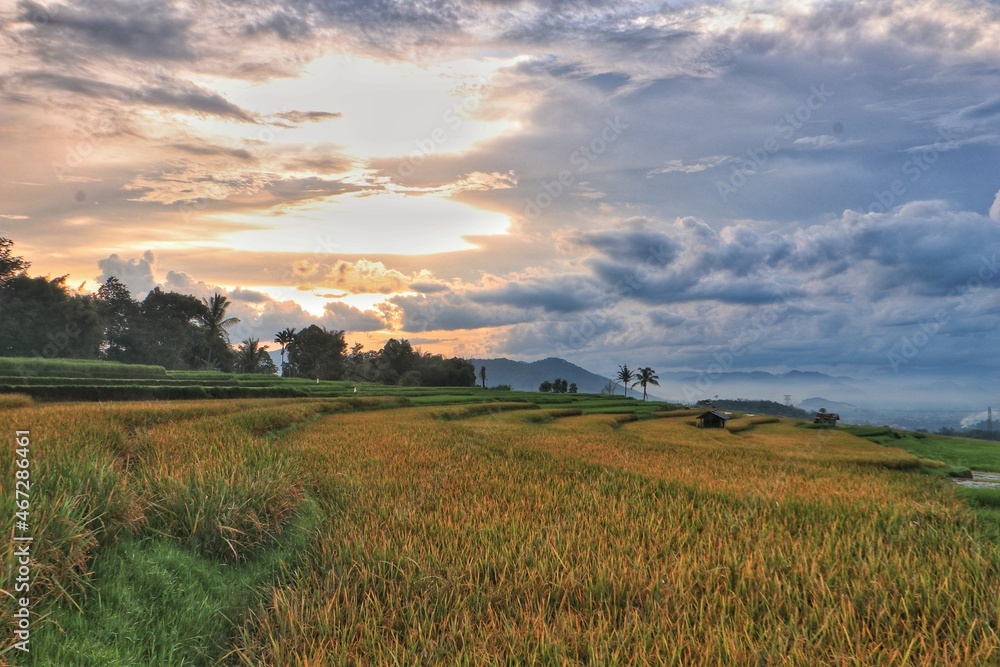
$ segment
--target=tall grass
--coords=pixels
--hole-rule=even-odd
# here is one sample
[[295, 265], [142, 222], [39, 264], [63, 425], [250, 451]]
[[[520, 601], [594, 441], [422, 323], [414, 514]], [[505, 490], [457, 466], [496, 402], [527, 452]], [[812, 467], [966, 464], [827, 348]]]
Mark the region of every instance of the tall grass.
[[[637, 420], [635, 412], [587, 415], [585, 407], [510, 412], [506, 404], [462, 404], [441, 420], [441, 407], [408, 407], [396, 396], [338, 398], [29, 406], [0, 413], [0, 430], [31, 427], [38, 488], [33, 504], [37, 591], [43, 594], [32, 636], [39, 640], [30, 665], [104, 665], [594, 664], [995, 665], [998, 654], [1000, 555], [996, 532], [944, 481], [906, 472], [921, 460], [901, 450], [868, 443], [840, 430], [810, 431], [762, 420], [741, 433], [693, 428], [682, 419]], [[0, 507], [9, 533], [12, 452], [0, 448]], [[9, 623], [11, 599], [1, 596], [0, 611]], [[10, 582], [11, 550], [3, 544], [3, 562]]]
[[347, 415], [307, 426], [300, 441], [312, 488], [331, 516], [306, 562], [243, 627], [233, 654], [244, 665], [379, 664], [799, 664], [931, 665], [988, 663], [996, 658], [1000, 602], [989, 583], [1000, 576], [1000, 553], [950, 487], [930, 479], [906, 476], [885, 466], [908, 458], [836, 432], [816, 432], [803, 442], [802, 431], [783, 424], [765, 424], [738, 436], [694, 430], [675, 419], [621, 424], [612, 416], [580, 417], [539, 426], [502, 413], [447, 423], [422, 421], [412, 412], [387, 415]]

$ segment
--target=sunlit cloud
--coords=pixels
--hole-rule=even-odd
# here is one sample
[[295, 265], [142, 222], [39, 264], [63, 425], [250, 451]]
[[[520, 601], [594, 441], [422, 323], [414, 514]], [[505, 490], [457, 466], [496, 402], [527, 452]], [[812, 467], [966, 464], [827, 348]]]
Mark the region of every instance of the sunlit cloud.
[[346, 195], [306, 206], [286, 208], [278, 217], [267, 218], [246, 214], [229, 214], [218, 218], [236, 223], [251, 223], [264, 229], [232, 233], [224, 241], [227, 246], [237, 250], [297, 252], [305, 254], [328, 253], [361, 254], [368, 253], [421, 255], [460, 250], [475, 247], [464, 237], [505, 234], [510, 224], [509, 218], [502, 213], [479, 209], [450, 199], [433, 196], [410, 196], [394, 192], [372, 195]]

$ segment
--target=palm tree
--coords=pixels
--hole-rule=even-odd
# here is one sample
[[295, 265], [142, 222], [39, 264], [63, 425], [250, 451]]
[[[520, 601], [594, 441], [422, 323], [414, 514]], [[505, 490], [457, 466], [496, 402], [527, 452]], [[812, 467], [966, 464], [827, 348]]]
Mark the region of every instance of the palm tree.
[[634, 372], [625, 365], [620, 365], [618, 374], [615, 379], [622, 383], [624, 387], [625, 395], [627, 398], [627, 392], [631, 382], [635, 376]]
[[231, 317], [226, 318], [226, 311], [231, 304], [225, 296], [216, 293], [209, 300], [202, 300], [208, 311], [198, 318], [206, 333], [209, 349], [208, 363], [213, 364], [217, 361], [214, 353], [219, 346], [228, 347], [229, 341], [228, 328], [240, 322], [239, 318]]
[[[251, 338], [240, 344], [237, 350], [237, 361], [240, 372], [245, 373], [253, 373], [257, 372], [265, 362], [267, 355], [267, 350], [261, 347], [259, 339]], [[273, 361], [270, 366], [273, 370]]]
[[641, 385], [643, 389], [643, 400], [647, 401], [647, 385], [651, 384], [655, 386], [659, 386], [656, 371], [648, 367], [638, 369], [636, 376], [638, 380], [631, 386]]
[[294, 328], [286, 328], [276, 334], [274, 341], [280, 345], [281, 365], [281, 373], [284, 377], [286, 373], [286, 365], [285, 358], [286, 348], [290, 345], [294, 343], [294, 338], [296, 332]]
[[486, 381], [487, 377], [486, 368], [483, 364], [480, 369], [479, 376], [482, 382], [482, 388], [485, 389], [486, 387]]

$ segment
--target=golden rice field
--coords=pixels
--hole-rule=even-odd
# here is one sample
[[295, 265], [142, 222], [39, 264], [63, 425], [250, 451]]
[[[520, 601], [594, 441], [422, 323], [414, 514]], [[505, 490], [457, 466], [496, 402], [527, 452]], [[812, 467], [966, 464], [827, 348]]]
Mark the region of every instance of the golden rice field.
[[[32, 447], [35, 616], [30, 657], [7, 650], [0, 662], [39, 665], [814, 665], [1000, 665], [1000, 529], [962, 502], [950, 483], [915, 470], [927, 461], [835, 430], [806, 430], [789, 421], [746, 417], [736, 432], [696, 429], [687, 414], [634, 421], [626, 414], [580, 414], [580, 410], [488, 410], [455, 406], [412, 407], [390, 396], [370, 399], [290, 399], [153, 403], [11, 405], [0, 412], [0, 427], [9, 443], [16, 429], [31, 428]], [[159, 599], [133, 582], [168, 581], [167, 593], [193, 584], [198, 594], [132, 619], [126, 608]], [[12, 535], [14, 459], [10, 445], [0, 452], [0, 485], [6, 532]], [[184, 631], [174, 616], [217, 618], [213, 631]], [[7, 582], [12, 580], [13, 546], [4, 543]], [[11, 626], [12, 602], [3, 596], [4, 626]], [[238, 574], [254, 584], [220, 585]]]

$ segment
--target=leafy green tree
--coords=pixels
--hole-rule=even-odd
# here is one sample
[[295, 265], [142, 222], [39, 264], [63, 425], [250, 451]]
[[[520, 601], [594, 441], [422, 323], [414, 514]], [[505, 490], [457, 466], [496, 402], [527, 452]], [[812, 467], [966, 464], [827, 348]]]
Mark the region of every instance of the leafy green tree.
[[391, 368], [400, 376], [411, 370], [415, 370], [420, 355], [414, 351], [408, 340], [403, 340], [389, 339], [384, 345], [382, 349], [381, 354], [388, 363]]
[[17, 256], [13, 254], [14, 241], [0, 236], [0, 289], [3, 289], [14, 277], [25, 275], [27, 270], [30, 266], [30, 262], [26, 261], [23, 257]]
[[420, 373], [422, 386], [456, 386], [467, 387], [476, 385], [476, 374], [475, 367], [467, 360], [455, 357], [449, 358], [429, 353], [424, 353], [417, 356], [414, 368]]
[[344, 354], [347, 346], [344, 337], [344, 331], [329, 331], [314, 324], [297, 332], [289, 353], [289, 366], [294, 376], [333, 380], [341, 379], [344, 371]]
[[95, 300], [90, 296], [72, 292], [65, 286], [66, 276], [53, 279], [42, 277], [29, 277], [23, 270], [9, 276], [0, 292], [0, 356], [94, 359], [98, 357], [103, 336], [102, 320]]
[[623, 385], [626, 398], [628, 389], [635, 375], [633, 370], [629, 369], [627, 365], [619, 365], [619, 371], [615, 379]]
[[101, 356], [107, 360], [124, 361], [131, 346], [135, 345], [134, 329], [138, 326], [140, 304], [132, 298], [130, 291], [116, 276], [109, 276], [96, 293], [96, 303], [104, 325], [104, 341], [102, 345]]
[[187, 370], [203, 367], [210, 356], [204, 330], [197, 325], [209, 317], [206, 304], [193, 296], [172, 292], [164, 292], [157, 286], [147, 294], [140, 307], [140, 312], [135, 325], [130, 327], [128, 348], [121, 360], [131, 363], [144, 363], [160, 365], [173, 370]]
[[574, 394], [578, 393], [578, 387], [576, 383], [570, 383], [568, 393]]
[[546, 380], [541, 383], [539, 387], [539, 392], [546, 393], [550, 393], [553, 389], [553, 385], [551, 381]]
[[483, 390], [487, 388], [486, 387], [487, 373], [485, 365], [482, 365], [479, 372], [479, 377], [481, 381]]
[[647, 385], [651, 384], [655, 386], [659, 386], [658, 377], [655, 370], [648, 367], [638, 369], [636, 376], [637, 380], [632, 386], [633, 388], [638, 385], [641, 385], [643, 389], [643, 400], [647, 401]]

